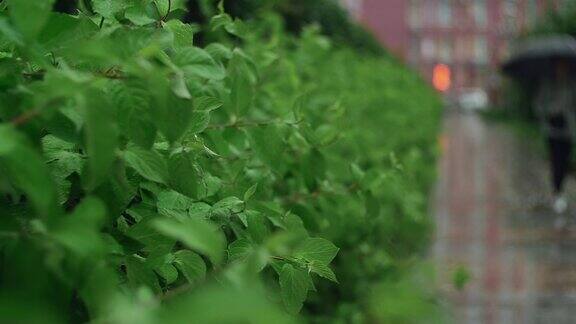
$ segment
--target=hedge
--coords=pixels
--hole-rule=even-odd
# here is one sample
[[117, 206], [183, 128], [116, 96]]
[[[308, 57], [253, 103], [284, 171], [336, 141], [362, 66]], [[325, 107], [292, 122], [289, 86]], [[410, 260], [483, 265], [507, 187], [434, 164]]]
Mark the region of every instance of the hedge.
[[[12, 0], [0, 3], [0, 316], [2, 322], [83, 323], [177, 323], [406, 322], [429, 319], [438, 314], [430, 279], [420, 271], [430, 234], [427, 199], [434, 177], [440, 100], [416, 75], [387, 58], [364, 54], [344, 45], [337, 45], [311, 25], [298, 36], [287, 33], [282, 16], [272, 11], [262, 11], [256, 20], [240, 21], [219, 10], [206, 26], [189, 25], [177, 19], [186, 8], [183, 2], [163, 0], [123, 1], [93, 0], [73, 14], [52, 12], [52, 0]], [[198, 29], [210, 30], [215, 41], [199, 48], [192, 42]]]

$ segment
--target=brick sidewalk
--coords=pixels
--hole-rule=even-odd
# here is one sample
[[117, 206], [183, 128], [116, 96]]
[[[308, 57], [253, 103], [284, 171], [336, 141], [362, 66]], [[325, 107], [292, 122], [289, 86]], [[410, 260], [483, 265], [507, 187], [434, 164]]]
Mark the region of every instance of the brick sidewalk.
[[[481, 118], [473, 115], [450, 114], [446, 117], [444, 126], [445, 132], [441, 139], [443, 154], [440, 165], [440, 179], [436, 189], [435, 210], [437, 228], [434, 249], [434, 259], [437, 265], [442, 290], [445, 294], [451, 309], [455, 323], [576, 323], [576, 225], [574, 221], [566, 228], [558, 230], [553, 227], [555, 218], [546, 207], [548, 191], [546, 161], [532, 146], [503, 125], [486, 124]], [[460, 266], [467, 266], [473, 278], [462, 292], [456, 291], [452, 284], [453, 271]], [[573, 196], [576, 191], [573, 182], [568, 189]], [[576, 211], [576, 199], [570, 199], [572, 203], [571, 209]]]

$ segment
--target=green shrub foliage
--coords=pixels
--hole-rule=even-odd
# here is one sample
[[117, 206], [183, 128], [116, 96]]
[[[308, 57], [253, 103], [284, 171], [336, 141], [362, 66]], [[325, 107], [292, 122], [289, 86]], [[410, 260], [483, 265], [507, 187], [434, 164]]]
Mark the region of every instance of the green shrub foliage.
[[367, 54], [380, 55], [386, 54], [378, 42], [375, 37], [359, 25], [351, 21], [347, 12], [340, 6], [338, 1], [331, 0], [237, 0], [227, 3], [227, 9], [232, 15], [244, 18], [249, 18], [254, 17], [257, 12], [263, 8], [272, 8], [281, 14], [286, 22], [286, 26], [287, 30], [293, 33], [300, 34], [307, 25], [314, 24], [320, 26], [322, 33], [332, 38], [334, 42], [347, 45], [352, 47]]
[[[311, 26], [296, 38], [284, 32], [283, 20], [271, 12], [244, 23], [218, 11], [206, 27], [182, 23], [173, 12], [186, 9], [183, 1], [155, 0], [83, 0], [74, 15], [52, 12], [53, 0], [12, 0], [0, 2], [0, 318], [2, 322], [203, 323], [286, 323], [305, 318], [314, 321], [404, 321], [427, 315], [425, 311], [389, 311], [391, 305], [414, 297], [419, 309], [426, 309], [428, 295], [421, 285], [410, 283], [387, 285], [372, 294], [371, 287], [384, 282], [403, 282], [428, 240], [427, 197], [434, 174], [439, 101], [415, 74], [384, 58], [367, 57], [351, 49], [337, 46]], [[194, 45], [193, 38], [199, 27], [212, 32], [219, 41], [200, 48]], [[407, 285], [416, 292], [400, 292]], [[384, 309], [379, 308], [378, 300], [386, 300]], [[387, 295], [387, 286], [398, 295]]]
[[[534, 27], [526, 33], [528, 36], [536, 34], [569, 34], [576, 37], [576, 2], [572, 1], [565, 1], [555, 10], [549, 9], [548, 12], [539, 19]], [[554, 6], [550, 2], [549, 6]]]

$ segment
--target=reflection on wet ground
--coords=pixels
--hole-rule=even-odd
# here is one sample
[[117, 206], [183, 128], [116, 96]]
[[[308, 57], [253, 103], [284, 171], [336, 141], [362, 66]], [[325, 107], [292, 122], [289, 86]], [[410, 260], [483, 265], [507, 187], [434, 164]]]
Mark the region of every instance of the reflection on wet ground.
[[[518, 136], [504, 125], [485, 123], [482, 118], [474, 115], [452, 114], [446, 117], [441, 142], [443, 153], [440, 166], [440, 177], [435, 197], [436, 233], [434, 255], [442, 287], [452, 308], [454, 323], [576, 323], [576, 198], [576, 184], [570, 183], [568, 190], [572, 199], [572, 213], [567, 227], [558, 230], [554, 225], [556, 217], [551, 213], [546, 205], [548, 193], [547, 166], [541, 152], [537, 151], [532, 143]], [[452, 274], [460, 265], [468, 268], [472, 278], [463, 291], [457, 291], [452, 284]]]

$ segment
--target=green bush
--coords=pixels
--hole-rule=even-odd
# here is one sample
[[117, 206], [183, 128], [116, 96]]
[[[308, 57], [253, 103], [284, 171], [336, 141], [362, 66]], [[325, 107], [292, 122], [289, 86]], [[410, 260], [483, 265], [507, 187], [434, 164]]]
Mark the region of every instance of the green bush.
[[336, 46], [314, 27], [306, 28], [298, 38], [286, 34], [282, 18], [272, 12], [245, 24], [221, 12], [204, 27], [215, 31], [220, 40], [202, 48], [192, 45], [196, 27], [172, 18], [172, 11], [185, 9], [183, 2], [94, 0], [75, 16], [51, 12], [51, 0], [13, 0], [0, 3], [0, 320], [4, 322], [207, 323], [280, 323], [306, 319], [315, 322], [404, 322], [429, 318], [434, 311], [431, 292], [412, 275], [428, 242], [427, 195], [434, 177], [436, 137], [440, 103], [435, 94], [415, 75], [388, 59], [363, 55], [349, 48]]
[[[338, 1], [331, 0], [236, 0], [225, 2], [225, 9], [234, 17], [238, 17], [242, 19], [249, 19], [258, 18], [262, 12], [273, 10], [282, 16], [286, 23], [286, 30], [292, 34], [299, 35], [308, 25], [315, 24], [319, 26], [323, 34], [330, 37], [336, 43], [351, 47], [366, 54], [377, 55], [385, 55], [385, 51], [372, 34], [351, 20], [347, 12], [339, 5]], [[187, 20], [201, 23], [208, 20], [215, 12], [217, 0], [188, 0], [187, 5], [192, 13], [202, 13], [187, 15]]]
[[526, 35], [543, 34], [568, 34], [576, 36], [576, 2], [572, 1], [565, 1], [560, 10], [549, 10]]

